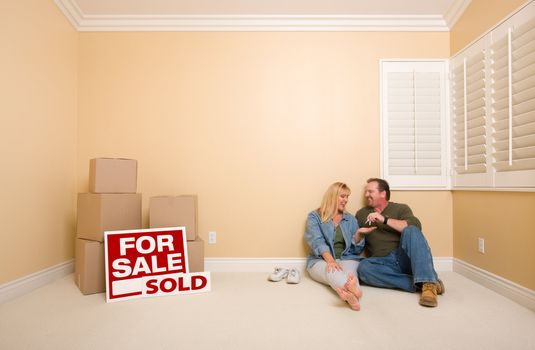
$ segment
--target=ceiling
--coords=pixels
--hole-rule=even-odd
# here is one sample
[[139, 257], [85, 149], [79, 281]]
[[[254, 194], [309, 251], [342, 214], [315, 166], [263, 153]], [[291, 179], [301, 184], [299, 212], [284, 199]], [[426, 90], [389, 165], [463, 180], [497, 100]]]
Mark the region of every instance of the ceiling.
[[78, 31], [259, 31], [448, 31], [469, 4], [470, 0], [54, 0], [58, 6]]

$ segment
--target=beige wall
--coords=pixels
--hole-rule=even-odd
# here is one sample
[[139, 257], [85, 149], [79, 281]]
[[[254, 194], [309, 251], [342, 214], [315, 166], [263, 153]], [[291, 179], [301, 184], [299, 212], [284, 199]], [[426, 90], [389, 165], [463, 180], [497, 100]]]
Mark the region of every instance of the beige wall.
[[472, 42], [506, 17], [521, 6], [530, 0], [471, 0], [469, 5], [463, 14], [451, 29], [450, 43], [452, 56]]
[[[455, 257], [531, 289], [535, 291], [535, 255], [533, 251], [535, 244], [534, 228], [535, 224], [535, 193], [493, 192], [472, 192], [456, 191], [453, 196], [454, 238], [454, 253]], [[485, 254], [478, 253], [478, 238], [485, 238]]]
[[[449, 54], [449, 33], [81, 33], [79, 44], [78, 163], [77, 169], [78, 191], [87, 191], [89, 158], [101, 156], [131, 157], [139, 160], [138, 191], [143, 193], [144, 225], [147, 226], [149, 196], [196, 193], [199, 197], [199, 235], [206, 240], [208, 231], [217, 231], [217, 245], [206, 245], [206, 256], [211, 257], [301, 257], [306, 253], [303, 235], [306, 213], [318, 206], [324, 191], [330, 183], [339, 180], [347, 182], [354, 190], [348, 208], [353, 213], [360, 205], [363, 185], [367, 177], [379, 175], [380, 158], [378, 69], [380, 58], [446, 58]], [[409, 202], [423, 222], [435, 256], [452, 256], [451, 192], [425, 192], [396, 192], [392, 200]]]
[[[535, 244], [534, 228], [535, 220], [535, 193], [487, 192], [464, 192], [459, 191], [453, 193], [453, 211], [454, 253], [455, 257], [529, 288], [535, 291], [535, 256], [532, 251]], [[527, 1], [472, 0], [465, 13], [451, 31], [451, 45], [453, 54], [478, 37], [506, 17], [512, 12]], [[478, 253], [477, 237], [485, 238], [485, 254]]]
[[52, 1], [32, 0], [2, 2], [0, 14], [2, 53], [0, 57], [0, 93], [2, 97], [0, 137], [2, 198], [0, 202], [0, 221], [2, 225], [0, 232], [0, 284], [42, 270], [73, 258], [73, 229], [74, 231], [76, 136], [76, 98], [77, 34]]
[[[71, 259], [76, 192], [87, 190], [88, 160], [98, 156], [121, 156], [139, 159], [139, 190], [144, 196], [144, 227], [147, 223], [148, 198], [152, 195], [194, 193], [199, 195], [199, 232], [204, 239], [210, 229], [218, 232], [218, 244], [206, 246], [207, 256], [256, 257], [285, 257], [304, 256], [306, 249], [302, 236], [306, 212], [317, 206], [324, 190], [332, 181], [344, 180], [354, 189], [348, 209], [353, 212], [361, 205], [362, 185], [367, 177], [379, 175], [378, 59], [383, 58], [444, 58], [458, 51], [526, 1], [473, 1], [450, 34], [440, 33], [76, 33], [52, 1], [24, 0], [3, 5], [0, 18], [6, 29], [0, 34], [8, 55], [0, 56], [3, 122], [1, 144], [4, 166], [0, 176], [5, 186], [0, 212], [4, 223], [0, 261], [0, 284]], [[534, 246], [528, 231], [535, 193], [395, 191], [391, 200], [409, 203], [422, 221], [435, 256], [455, 256], [533, 289], [533, 261], [525, 247]], [[516, 208], [519, 202], [522, 208], [510, 215], [520, 217], [506, 226], [498, 220], [504, 208]], [[477, 238], [481, 236], [485, 237], [487, 254], [477, 254]], [[520, 241], [519, 255], [510, 241]], [[509, 233], [505, 242], [503, 232]]]
[[422, 230], [427, 238], [434, 257], [453, 257], [453, 229], [452, 224], [453, 220], [452, 203], [452, 193], [449, 191], [394, 191], [390, 199], [395, 202], [408, 203], [416, 216], [418, 216], [422, 223]]

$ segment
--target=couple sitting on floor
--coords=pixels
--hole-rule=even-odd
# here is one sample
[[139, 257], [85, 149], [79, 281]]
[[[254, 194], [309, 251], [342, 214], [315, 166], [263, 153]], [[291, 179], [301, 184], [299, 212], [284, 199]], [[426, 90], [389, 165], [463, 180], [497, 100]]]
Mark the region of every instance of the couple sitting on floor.
[[[359, 310], [362, 293], [359, 283], [359, 278], [364, 284], [378, 287], [398, 289], [410, 292], [421, 290], [420, 305], [434, 307], [438, 306], [437, 295], [444, 293], [444, 287], [433, 266], [432, 255], [428, 244], [421, 230], [421, 224], [407, 205], [391, 202], [389, 184], [383, 179], [373, 178], [368, 180], [364, 195], [368, 205], [357, 211], [355, 217], [344, 211], [351, 191], [346, 184], [338, 182], [331, 185], [325, 193], [320, 207], [308, 215], [305, 233], [305, 238], [311, 249], [307, 262], [307, 271], [313, 279], [334, 289], [342, 300], [346, 301], [353, 310]], [[367, 258], [361, 255], [365, 248]]]

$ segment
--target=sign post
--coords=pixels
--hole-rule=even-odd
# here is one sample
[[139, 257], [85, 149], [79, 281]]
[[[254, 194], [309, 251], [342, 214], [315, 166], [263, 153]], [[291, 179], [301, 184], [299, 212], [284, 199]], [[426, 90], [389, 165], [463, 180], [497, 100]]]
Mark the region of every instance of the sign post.
[[211, 288], [210, 277], [210, 272], [189, 272], [186, 234], [185, 227], [172, 227], [170, 228], [161, 228], [138, 230], [106, 231], [104, 239], [105, 247], [106, 293], [107, 302], [137, 298], [157, 296], [209, 292]]

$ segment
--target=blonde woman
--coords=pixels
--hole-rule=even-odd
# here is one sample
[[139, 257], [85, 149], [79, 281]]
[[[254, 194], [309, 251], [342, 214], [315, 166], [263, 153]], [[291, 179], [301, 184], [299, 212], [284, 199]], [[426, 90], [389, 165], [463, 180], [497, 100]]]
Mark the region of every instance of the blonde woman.
[[305, 237], [311, 249], [307, 262], [307, 271], [312, 278], [321, 283], [328, 285], [335, 290], [342, 300], [346, 301], [354, 311], [360, 310], [359, 300], [362, 295], [356, 274], [357, 268], [361, 258], [359, 255], [364, 247], [364, 240], [358, 232], [358, 224], [354, 216], [346, 212], [345, 208], [351, 191], [347, 185], [337, 181], [331, 185], [324, 194], [320, 208], [311, 212], [308, 216]]

